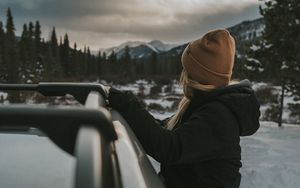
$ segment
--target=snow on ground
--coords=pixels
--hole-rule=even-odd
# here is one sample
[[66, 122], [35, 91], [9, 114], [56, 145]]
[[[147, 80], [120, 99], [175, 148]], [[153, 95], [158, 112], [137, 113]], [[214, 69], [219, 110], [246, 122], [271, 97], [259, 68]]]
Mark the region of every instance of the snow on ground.
[[[276, 123], [270, 122], [261, 122], [261, 126], [257, 133], [248, 137], [241, 137], [242, 159], [243, 166], [240, 171], [242, 175], [241, 188], [294, 188], [299, 187], [300, 183], [300, 125], [291, 125], [285, 124], [283, 128], [278, 128]], [[152, 113], [157, 119], [163, 119], [170, 116], [172, 113], [164, 114], [158, 114]], [[152, 159], [151, 157], [150, 159], [156, 171], [159, 171], [159, 163]]]
[[173, 83], [173, 93], [175, 94], [182, 95], [183, 93], [182, 87], [181, 86], [178, 81], [174, 80]]
[[261, 122], [261, 127], [257, 133], [249, 137], [244, 137], [241, 139], [242, 153], [242, 158], [243, 166], [241, 170], [242, 177], [241, 188], [254, 188], [258, 187], [275, 188], [292, 188], [299, 187], [300, 183], [300, 125], [286, 125], [282, 128], [278, 128], [276, 123], [268, 122]]
[[174, 102], [175, 101], [170, 101], [166, 100], [159, 98], [161, 99], [144, 99], [144, 102], [148, 105], [150, 105], [152, 103], [158, 104], [162, 106], [164, 108], [171, 108]]
[[150, 112], [151, 116], [152, 115], [157, 119], [161, 120], [171, 117], [173, 115], [175, 114], [173, 112], [169, 112], [163, 113], [164, 114], [154, 112]]
[[134, 93], [134, 94], [138, 94], [139, 91], [143, 91], [145, 95], [149, 95], [151, 87], [152, 87], [156, 84], [153, 82], [149, 83], [148, 81], [144, 80], [137, 80], [135, 83], [123, 85], [114, 85], [114, 88], [124, 91], [130, 91]]

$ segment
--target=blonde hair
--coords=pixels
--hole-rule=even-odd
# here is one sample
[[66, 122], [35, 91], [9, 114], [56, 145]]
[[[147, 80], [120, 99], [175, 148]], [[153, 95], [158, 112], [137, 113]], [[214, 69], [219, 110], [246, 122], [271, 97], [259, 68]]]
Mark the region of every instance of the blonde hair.
[[210, 90], [215, 89], [215, 86], [211, 85], [207, 85], [201, 84], [189, 78], [186, 71], [184, 70], [183, 69], [180, 79], [180, 84], [182, 85], [183, 89], [184, 96], [183, 97], [179, 103], [177, 111], [174, 115], [174, 116], [171, 117], [166, 126], [167, 129], [172, 130], [175, 126], [175, 125], [179, 123], [184, 113], [187, 109], [189, 105], [194, 93], [194, 89], [196, 89], [206, 91]]

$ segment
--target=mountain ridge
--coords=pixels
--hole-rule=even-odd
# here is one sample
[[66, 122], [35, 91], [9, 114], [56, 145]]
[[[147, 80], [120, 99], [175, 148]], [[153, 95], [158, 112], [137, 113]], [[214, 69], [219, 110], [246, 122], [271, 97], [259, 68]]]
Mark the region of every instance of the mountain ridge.
[[[163, 42], [159, 40], [152, 40], [148, 42], [138, 41], [128, 41], [121, 44], [117, 46], [108, 48], [100, 50], [100, 51], [104, 52], [109, 56], [113, 51], [116, 55], [117, 53], [117, 58], [120, 58], [123, 54], [125, 50], [126, 45], [127, 46], [130, 48], [131, 54], [129, 54], [133, 57], [141, 57], [142, 54], [137, 55], [136, 52], [132, 52], [135, 51], [142, 51], [137, 48], [143, 48], [146, 50], [151, 50], [154, 52], [159, 53], [170, 50], [171, 49], [174, 47], [178, 46], [178, 44], [172, 44]], [[148, 48], [150, 49], [145, 49]]]
[[[187, 43], [177, 44], [171, 44], [158, 40], [153, 40], [148, 42], [138, 41], [128, 41], [123, 43], [118, 46], [112, 47], [106, 49], [102, 49], [102, 52], [105, 52], [109, 56], [113, 52], [116, 54], [117, 58], [121, 58], [125, 52], [125, 47], [128, 46], [130, 55], [133, 59], [140, 59], [146, 58], [151, 56], [154, 52], [160, 55], [168, 55], [172, 56], [180, 54], [184, 49]], [[256, 38], [261, 36], [264, 26], [263, 17], [252, 20], [247, 20], [234, 25], [227, 28], [235, 38], [237, 42], [237, 49], [246, 41], [253, 40]]]

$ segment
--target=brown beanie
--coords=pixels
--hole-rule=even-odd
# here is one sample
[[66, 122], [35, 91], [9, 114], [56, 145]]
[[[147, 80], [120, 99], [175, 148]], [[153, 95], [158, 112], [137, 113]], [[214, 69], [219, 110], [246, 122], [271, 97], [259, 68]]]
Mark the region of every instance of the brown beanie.
[[235, 42], [233, 38], [227, 30], [223, 29], [216, 29], [218, 30], [211, 31], [205, 34], [204, 36], [197, 40], [190, 42], [183, 52], [181, 59], [184, 70], [187, 74], [190, 79], [197, 82], [201, 85], [203, 85], [203, 89], [211, 89], [228, 85], [231, 78], [233, 65], [234, 65], [235, 47]]

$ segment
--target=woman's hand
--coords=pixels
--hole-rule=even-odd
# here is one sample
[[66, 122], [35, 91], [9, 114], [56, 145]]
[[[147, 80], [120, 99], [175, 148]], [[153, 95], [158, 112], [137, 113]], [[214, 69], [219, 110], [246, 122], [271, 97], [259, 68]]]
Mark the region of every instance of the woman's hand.
[[109, 91], [111, 87], [112, 86], [107, 86], [102, 84], [98, 84], [100, 85], [102, 89], [102, 93], [101, 93], [103, 96], [105, 100], [107, 100], [109, 96]]

